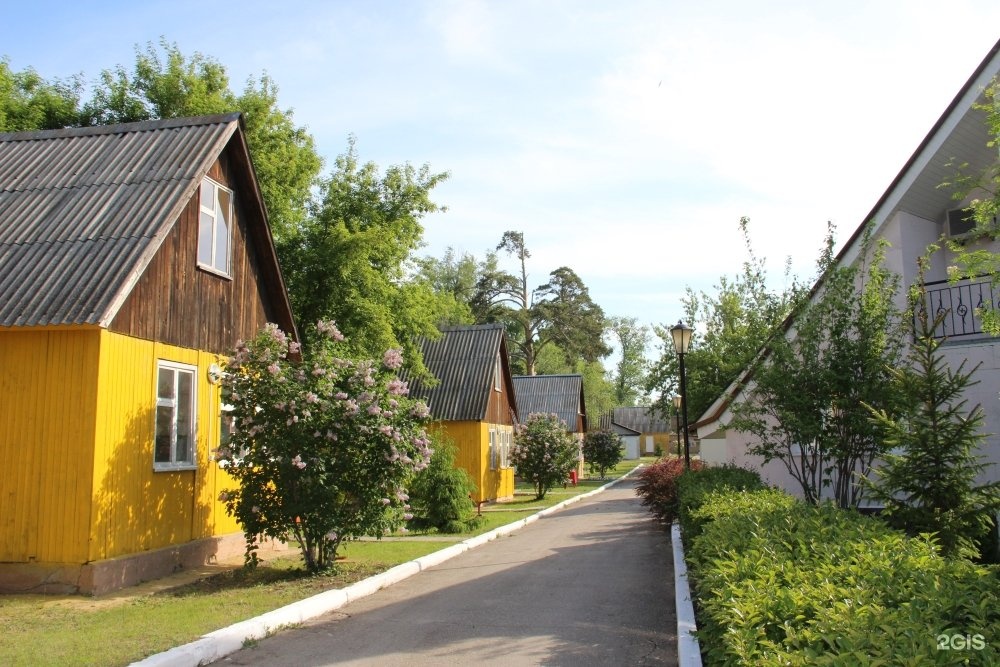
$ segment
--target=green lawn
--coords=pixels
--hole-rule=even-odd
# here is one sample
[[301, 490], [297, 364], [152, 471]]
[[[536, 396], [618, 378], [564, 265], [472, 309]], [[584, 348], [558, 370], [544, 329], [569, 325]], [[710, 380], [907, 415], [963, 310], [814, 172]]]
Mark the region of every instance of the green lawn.
[[[101, 597], [22, 595], [0, 596], [0, 665], [11, 667], [38, 667], [46, 665], [125, 665], [145, 657], [194, 640], [204, 634], [330, 589], [341, 588], [449, 545], [445, 543], [418, 539], [422, 534], [415, 531], [407, 534], [416, 538], [352, 542], [340, 551], [346, 558], [332, 575], [306, 576], [297, 558], [283, 558], [266, 562], [254, 572], [232, 571], [164, 592], [139, 596], [110, 595]], [[575, 487], [553, 489], [542, 501], [537, 501], [531, 488], [519, 485], [512, 501], [484, 506], [482, 523], [475, 531], [450, 537], [457, 541], [524, 518], [536, 511], [598, 487], [634, 468], [639, 462], [629, 460], [608, 474], [608, 480], [584, 479]]]

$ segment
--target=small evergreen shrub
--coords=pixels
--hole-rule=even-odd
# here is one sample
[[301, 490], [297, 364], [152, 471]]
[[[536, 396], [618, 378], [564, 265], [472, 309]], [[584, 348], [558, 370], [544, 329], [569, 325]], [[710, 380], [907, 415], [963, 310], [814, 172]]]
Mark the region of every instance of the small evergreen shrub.
[[475, 490], [475, 485], [469, 474], [455, 464], [455, 445], [450, 441], [437, 439], [434, 446], [434, 452], [427, 468], [415, 475], [410, 485], [409, 501], [413, 515], [410, 525], [414, 528], [433, 528], [443, 533], [458, 533], [473, 525], [475, 518], [471, 515], [475, 507], [470, 497]]
[[1000, 627], [1000, 581], [997, 570], [942, 556], [932, 537], [910, 538], [875, 518], [839, 509], [829, 503], [812, 507], [772, 488], [742, 493], [710, 491], [692, 514], [701, 521], [701, 533], [693, 538], [686, 555], [699, 611], [698, 630], [706, 665], [904, 665], [1000, 664], [1000, 648], [995, 639], [995, 628]]
[[[677, 490], [678, 480], [685, 472], [683, 459], [671, 457], [659, 460], [641, 471], [637, 477], [638, 481], [635, 493], [641, 498], [641, 502], [657, 519], [669, 524], [677, 518]], [[701, 460], [691, 460], [691, 471], [701, 470], [702, 465]]]
[[589, 431], [585, 436], [582, 445], [584, 459], [587, 463], [591, 473], [597, 472], [603, 480], [607, 470], [615, 467], [624, 457], [623, 444], [620, 436], [608, 430]]

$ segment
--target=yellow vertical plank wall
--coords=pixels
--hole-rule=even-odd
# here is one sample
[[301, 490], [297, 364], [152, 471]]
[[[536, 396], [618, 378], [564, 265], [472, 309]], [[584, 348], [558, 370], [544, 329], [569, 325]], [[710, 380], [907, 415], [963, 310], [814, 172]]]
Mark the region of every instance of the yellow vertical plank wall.
[[[511, 467], [493, 471], [489, 467], [489, 434], [490, 424], [476, 421], [457, 421], [453, 422], [439, 422], [433, 426], [432, 430], [443, 434], [454, 442], [456, 447], [456, 466], [465, 470], [469, 473], [477, 487], [474, 502], [481, 502], [512, 497], [514, 492], [514, 475]], [[493, 428], [512, 430], [510, 426], [499, 425]]]
[[18, 330], [0, 330], [0, 562], [78, 563], [86, 561], [93, 457], [99, 336], [98, 330]]
[[[210, 458], [219, 438], [219, 387], [208, 382], [208, 368], [221, 360], [215, 355], [102, 331], [98, 413], [93, 479], [95, 515], [91, 530], [90, 560], [99, 560], [156, 549], [214, 535], [238, 532], [239, 528], [217, 500], [218, 493], [230, 480]], [[163, 360], [197, 367], [196, 470], [155, 471], [153, 465], [157, 363]]]

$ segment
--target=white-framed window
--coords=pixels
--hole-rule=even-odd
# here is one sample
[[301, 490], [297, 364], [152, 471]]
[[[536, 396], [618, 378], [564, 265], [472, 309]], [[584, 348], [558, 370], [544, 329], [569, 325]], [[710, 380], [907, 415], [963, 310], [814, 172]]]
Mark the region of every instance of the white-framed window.
[[190, 469], [196, 467], [195, 458], [197, 395], [197, 367], [178, 363], [160, 360], [157, 369], [157, 391], [155, 417], [154, 470], [165, 470]]
[[233, 214], [233, 192], [207, 177], [202, 182], [200, 194], [199, 234], [198, 243], [198, 267], [226, 276], [230, 276], [230, 254]]
[[496, 470], [498, 462], [498, 433], [496, 429], [490, 427], [489, 432], [489, 446], [488, 450], [489, 466], [489, 470]]
[[500, 452], [500, 468], [509, 468], [510, 464], [509, 457], [513, 434], [512, 430], [508, 429], [505, 429], [500, 432], [501, 441]]
[[494, 383], [494, 389], [499, 392], [502, 391], [502, 363], [501, 358], [499, 354], [497, 354], [495, 362]]

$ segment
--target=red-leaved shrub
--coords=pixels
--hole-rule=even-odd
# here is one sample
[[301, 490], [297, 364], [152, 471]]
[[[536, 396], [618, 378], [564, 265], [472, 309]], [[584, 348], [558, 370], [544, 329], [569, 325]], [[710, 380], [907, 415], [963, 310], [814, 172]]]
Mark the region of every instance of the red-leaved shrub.
[[[685, 471], [683, 458], [663, 458], [641, 471], [638, 476], [638, 483], [636, 491], [642, 502], [656, 518], [666, 523], [672, 523], [677, 517], [678, 511], [677, 480]], [[698, 470], [702, 468], [702, 462], [696, 459], [691, 461], [691, 470]]]

